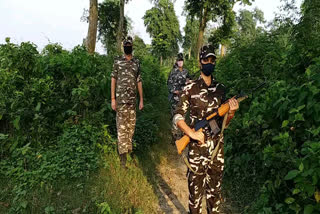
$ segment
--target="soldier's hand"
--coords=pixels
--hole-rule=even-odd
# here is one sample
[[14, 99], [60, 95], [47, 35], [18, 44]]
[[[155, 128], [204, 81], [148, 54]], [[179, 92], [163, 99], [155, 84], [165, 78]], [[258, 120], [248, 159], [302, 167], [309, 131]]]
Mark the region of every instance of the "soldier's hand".
[[195, 140], [198, 141], [199, 144], [204, 144], [204, 135], [202, 131], [202, 129], [201, 129], [197, 131], [194, 131], [190, 137]]
[[142, 110], [144, 107], [143, 100], [140, 100], [139, 105], [139, 110]]
[[229, 112], [236, 112], [234, 111], [238, 110], [239, 106], [239, 104], [237, 100], [236, 101], [235, 97], [234, 97], [230, 99], [229, 100], [228, 102], [230, 107]]
[[116, 105], [117, 107], [116, 102], [116, 101], [117, 100], [113, 99], [111, 101], [111, 106], [114, 111], [116, 111]]

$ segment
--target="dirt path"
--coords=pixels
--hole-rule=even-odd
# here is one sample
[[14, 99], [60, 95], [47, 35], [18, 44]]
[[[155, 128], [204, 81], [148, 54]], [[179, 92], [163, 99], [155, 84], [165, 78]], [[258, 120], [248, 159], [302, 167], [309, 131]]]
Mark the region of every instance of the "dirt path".
[[159, 190], [158, 194], [160, 194], [164, 197], [159, 197], [160, 210], [159, 213], [172, 214], [183, 214], [187, 213], [188, 209], [188, 191], [187, 180], [186, 176], [187, 168], [183, 161], [179, 156], [176, 151], [175, 147], [170, 145], [169, 148], [169, 153], [166, 158], [161, 160], [161, 164], [158, 167], [158, 190]]
[[[157, 192], [159, 200], [159, 206], [158, 213], [173, 214], [186, 214], [188, 211], [188, 190], [186, 173], [187, 171], [187, 167], [184, 163], [181, 157], [177, 154], [176, 149], [173, 145], [169, 145], [169, 152], [166, 158], [162, 159], [160, 164], [157, 169], [158, 173], [157, 177], [158, 183], [158, 190]], [[224, 214], [238, 214], [238, 212], [234, 211], [227, 199], [225, 199], [224, 208]], [[205, 204], [205, 199], [203, 199], [203, 209], [202, 213], [206, 213]]]

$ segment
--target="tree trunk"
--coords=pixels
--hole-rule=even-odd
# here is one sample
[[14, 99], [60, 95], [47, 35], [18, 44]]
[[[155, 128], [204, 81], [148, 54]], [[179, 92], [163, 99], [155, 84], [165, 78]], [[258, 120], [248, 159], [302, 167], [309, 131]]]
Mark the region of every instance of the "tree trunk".
[[191, 46], [188, 51], [188, 58], [190, 61], [191, 57]]
[[93, 54], [95, 52], [96, 40], [97, 32], [98, 14], [97, 0], [90, 0], [89, 18], [89, 22], [88, 33], [86, 41], [86, 46], [89, 53], [89, 54]]
[[225, 57], [226, 51], [225, 45], [221, 44], [221, 54], [222, 58], [224, 55]]
[[160, 66], [164, 65], [163, 64], [163, 58], [164, 57], [160, 56]]
[[121, 45], [123, 38], [124, 19], [124, 0], [120, 0], [120, 12], [119, 23], [117, 35], [117, 50], [120, 54], [121, 50]]
[[197, 43], [197, 58], [199, 61], [199, 55], [200, 49], [203, 44], [203, 40], [204, 32], [206, 27], [207, 21], [207, 8], [205, 7], [202, 12], [201, 16], [200, 17], [200, 22], [198, 38]]

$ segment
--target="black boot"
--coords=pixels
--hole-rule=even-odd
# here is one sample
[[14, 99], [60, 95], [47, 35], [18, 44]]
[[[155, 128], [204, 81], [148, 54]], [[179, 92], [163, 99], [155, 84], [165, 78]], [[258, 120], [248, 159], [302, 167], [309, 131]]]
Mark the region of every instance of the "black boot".
[[138, 165], [135, 155], [134, 156], [133, 152], [130, 151], [129, 153], [130, 157], [131, 161], [130, 159], [131, 163], [133, 163], [133, 165], [137, 167]]
[[122, 168], [127, 169], [126, 165], [127, 159], [127, 153], [123, 153], [125, 154], [120, 154], [120, 163], [121, 167], [124, 167]]

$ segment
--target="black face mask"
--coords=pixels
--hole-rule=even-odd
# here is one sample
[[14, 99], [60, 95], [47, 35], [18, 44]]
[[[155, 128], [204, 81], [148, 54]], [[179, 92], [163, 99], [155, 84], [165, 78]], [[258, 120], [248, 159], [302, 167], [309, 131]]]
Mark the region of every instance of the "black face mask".
[[202, 72], [205, 74], [203, 75], [209, 76], [214, 72], [215, 68], [215, 64], [209, 63], [207, 64], [202, 64]]
[[133, 50], [132, 46], [124, 46], [124, 51], [126, 55], [128, 55], [132, 54], [132, 50]]

